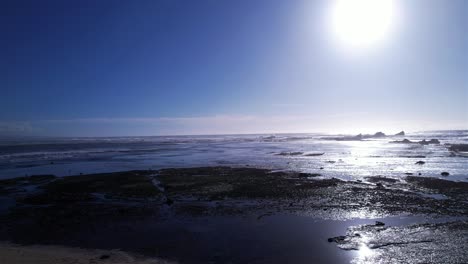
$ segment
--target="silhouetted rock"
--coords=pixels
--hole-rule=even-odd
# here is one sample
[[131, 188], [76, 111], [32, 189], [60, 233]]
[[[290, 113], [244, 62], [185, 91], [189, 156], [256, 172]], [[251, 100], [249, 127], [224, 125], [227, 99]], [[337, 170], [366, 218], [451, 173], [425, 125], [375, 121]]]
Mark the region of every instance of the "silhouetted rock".
[[392, 141], [389, 143], [396, 143], [403, 144], [407, 144], [416, 143], [414, 142], [413, 142], [407, 139], [404, 139], [400, 141], [396, 140], [397, 141]]
[[419, 144], [423, 145], [427, 145], [430, 143], [424, 139], [422, 141], [418, 142]]
[[428, 141], [427, 142], [424, 138], [423, 140], [418, 143], [423, 145], [436, 144], [440, 144], [440, 141], [437, 139], [432, 139]]
[[454, 144], [449, 147], [450, 152], [451, 151], [460, 152], [468, 152], [468, 144]]
[[322, 139], [341, 141], [359, 141], [365, 139], [379, 138], [383, 138], [387, 135], [382, 132], [376, 132], [375, 134], [371, 135], [372, 134], [368, 134], [362, 135], [364, 134], [359, 134], [355, 136], [351, 136], [333, 137], [326, 137]]
[[405, 132], [403, 131], [400, 132], [394, 135], [397, 136], [405, 136]]
[[446, 177], [450, 175], [450, 173], [446, 172], [442, 172], [441, 175]]
[[282, 152], [275, 155], [286, 156], [296, 156], [301, 155], [304, 153], [302, 152]]
[[423, 161], [418, 161], [414, 164], [420, 165], [424, 165], [426, 163]]
[[102, 260], [108, 259], [111, 257], [108, 255], [101, 255], [100, 258]]
[[422, 145], [439, 144], [440, 144], [440, 141], [437, 139], [432, 139], [428, 141], [425, 139], [422, 140], [418, 142], [414, 142], [407, 139], [404, 139], [400, 141], [396, 140], [397, 141], [392, 141], [389, 143], [393, 143], [408, 144], [417, 143]]
[[315, 173], [300, 173], [299, 172], [298, 177], [302, 178], [315, 177], [321, 176], [321, 174]]
[[386, 224], [380, 221], [376, 221], [375, 224], [375, 226], [383, 226]]
[[357, 140], [362, 140], [363, 139], [363, 135], [361, 134], [359, 134], [354, 137], [353, 138]]
[[321, 156], [325, 154], [326, 153], [307, 153], [309, 154], [304, 154], [304, 156], [312, 157], [315, 156]]
[[346, 236], [338, 236], [336, 237], [328, 238], [328, 242], [344, 243], [342, 242], [345, 240]]
[[375, 133], [373, 137], [375, 138], [379, 138], [386, 137], [386, 135], [382, 132], [379, 132]]
[[169, 198], [168, 198], [166, 198], [166, 204], [170, 206], [175, 202], [171, 199]]

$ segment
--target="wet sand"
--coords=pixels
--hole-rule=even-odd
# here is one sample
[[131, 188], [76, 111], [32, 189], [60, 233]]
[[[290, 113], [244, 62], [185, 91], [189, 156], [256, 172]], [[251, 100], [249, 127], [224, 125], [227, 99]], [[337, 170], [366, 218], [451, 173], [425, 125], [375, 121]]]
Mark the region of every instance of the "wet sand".
[[0, 244], [0, 263], [13, 264], [68, 264], [72, 263], [77, 264], [103, 263], [126, 264], [170, 264], [170, 262], [154, 259], [149, 259], [144, 257], [132, 255], [118, 250], [89, 250], [77, 248], [72, 248], [60, 246], [26, 246], [4, 243]]
[[[0, 181], [0, 193], [2, 204], [0, 208], [0, 240], [29, 245], [42, 244], [106, 250], [118, 248], [125, 251], [182, 263], [322, 263], [365, 263], [365, 258], [390, 264], [393, 256], [398, 256], [399, 261], [427, 260], [427, 251], [431, 250], [433, 263], [467, 263], [467, 219], [468, 183], [437, 179], [410, 176], [400, 179], [379, 176], [367, 178], [363, 181], [347, 181], [323, 178], [318, 174], [311, 174], [250, 168], [202, 167], [202, 168], [168, 169], [153, 171], [132, 171], [116, 173], [72, 176], [63, 178], [45, 175]], [[355, 230], [366, 228], [365, 237], [350, 237]], [[419, 230], [424, 230], [425, 237], [413, 237]], [[383, 227], [373, 228], [375, 221], [384, 222]]]

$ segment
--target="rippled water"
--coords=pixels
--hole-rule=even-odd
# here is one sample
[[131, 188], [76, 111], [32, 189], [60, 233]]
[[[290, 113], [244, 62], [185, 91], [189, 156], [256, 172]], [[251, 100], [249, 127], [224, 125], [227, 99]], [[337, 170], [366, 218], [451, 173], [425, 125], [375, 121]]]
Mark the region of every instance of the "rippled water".
[[[325, 177], [336, 177], [346, 179], [357, 179], [366, 176], [383, 175], [393, 177], [403, 177], [410, 173], [423, 176], [442, 177], [440, 173], [444, 171], [451, 173], [448, 179], [468, 181], [468, 158], [449, 152], [445, 144], [468, 143], [468, 131], [437, 131], [413, 133], [402, 137], [372, 138], [360, 141], [341, 141], [326, 139], [334, 135], [312, 134], [245, 135], [195, 136], [102, 138], [63, 138], [16, 140], [0, 140], [0, 178], [5, 178], [35, 174], [72, 175], [82, 173], [107, 172], [138, 169], [155, 169], [173, 167], [206, 166], [220, 165], [227, 166], [252, 166], [280, 170], [294, 170], [306, 172], [320, 173]], [[436, 138], [440, 140], [440, 145], [402, 144], [388, 143], [394, 140], [401, 140], [405, 138], [414, 141]], [[424, 165], [414, 164], [420, 160], [425, 161]]]

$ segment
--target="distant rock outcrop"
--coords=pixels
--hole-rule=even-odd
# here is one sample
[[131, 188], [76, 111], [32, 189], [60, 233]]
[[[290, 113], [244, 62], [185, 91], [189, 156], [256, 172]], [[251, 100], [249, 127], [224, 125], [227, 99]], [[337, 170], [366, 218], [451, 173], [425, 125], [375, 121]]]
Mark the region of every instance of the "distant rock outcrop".
[[468, 144], [453, 144], [451, 145], [450, 145], [449, 149], [450, 151], [459, 152], [468, 152]]
[[322, 139], [341, 141], [359, 141], [365, 139], [379, 138], [383, 138], [387, 137], [385, 133], [381, 132], [377, 132], [374, 134], [359, 134], [355, 136], [350, 136], [334, 137], [330, 137], [324, 138]]
[[432, 139], [428, 141], [424, 139], [418, 142], [411, 141], [407, 139], [404, 139], [400, 141], [396, 140], [397, 141], [391, 141], [390, 143], [408, 144], [418, 144], [425, 145], [436, 144], [440, 144], [440, 141], [437, 139]]
[[379, 138], [386, 137], [386, 135], [382, 132], [377, 132], [372, 136], [370, 137], [375, 138]]
[[403, 140], [398, 141], [400, 140], [392, 141], [390, 143], [407, 144], [416, 143], [418, 142], [414, 142], [407, 139], [403, 139]]
[[440, 141], [437, 139], [432, 139], [428, 141], [427, 142], [424, 138], [423, 140], [418, 143], [423, 145], [436, 144], [440, 144]]
[[394, 135], [395, 136], [405, 136], [405, 132], [403, 131], [400, 132]]

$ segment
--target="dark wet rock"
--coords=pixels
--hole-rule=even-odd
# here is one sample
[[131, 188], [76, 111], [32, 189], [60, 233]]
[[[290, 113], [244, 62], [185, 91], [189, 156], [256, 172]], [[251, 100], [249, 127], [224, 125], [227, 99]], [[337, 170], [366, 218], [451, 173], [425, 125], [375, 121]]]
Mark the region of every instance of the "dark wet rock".
[[385, 223], [384, 223], [380, 221], [376, 221], [375, 224], [375, 226], [385, 226]]
[[406, 174], [404, 175], [410, 176], [414, 174], [412, 173], [408, 172], [403, 174]]
[[[353, 181], [344, 181], [337, 179], [320, 179], [308, 177], [299, 177], [299, 172], [281, 171], [253, 168], [209, 167], [190, 168], [165, 169], [155, 172], [126, 172], [77, 176], [64, 181], [57, 179], [43, 185], [43, 196], [20, 194], [8, 194], [13, 198], [29, 201], [14, 205], [5, 215], [0, 215], [0, 239], [14, 238], [19, 242], [29, 241], [49, 243], [69, 239], [83, 230], [93, 230], [98, 222], [104, 226], [121, 221], [132, 224], [125, 227], [112, 225], [108, 228], [133, 228], [133, 224], [142, 220], [155, 221], [165, 213], [176, 216], [204, 217], [211, 216], [252, 215], [259, 216], [269, 213], [289, 213], [308, 215], [312, 214], [331, 219], [347, 219], [355, 212], [384, 215], [414, 214], [444, 216], [468, 216], [468, 210], [465, 202], [468, 195], [468, 183], [455, 182], [433, 178], [407, 177], [405, 182], [381, 176], [367, 178], [371, 182], [387, 184], [392, 188], [375, 188], [375, 184]], [[156, 196], [141, 194], [135, 197], [134, 192], [144, 191], [156, 172], [158, 180], [165, 187], [163, 192], [158, 191]], [[422, 194], [444, 194], [448, 199], [438, 200]], [[169, 208], [166, 202], [177, 200]], [[123, 195], [129, 192], [128, 187], [131, 195]], [[359, 231], [362, 236], [366, 234]]]
[[407, 139], [404, 139], [400, 141], [396, 140], [397, 141], [392, 141], [389, 143], [406, 144], [416, 144], [427, 145], [436, 144], [440, 144], [440, 141], [437, 139], [432, 139], [428, 141], [424, 139], [418, 142], [411, 141]]
[[375, 176], [371, 177], [365, 177], [366, 180], [372, 183], [377, 183], [381, 182], [390, 183], [394, 183], [398, 181], [397, 179], [391, 178], [380, 176]]
[[440, 141], [437, 139], [432, 139], [428, 141], [427, 142], [424, 138], [423, 140], [419, 142], [419, 144], [424, 145], [436, 144], [440, 144]]
[[407, 139], [404, 139], [400, 141], [396, 140], [397, 141], [391, 141], [390, 143], [404, 144], [408, 144], [415, 143]]
[[[341, 180], [336, 179], [310, 180], [307, 178], [319, 176], [321, 174], [309, 173], [300, 173], [280, 171], [274, 172], [265, 169], [245, 168], [213, 167], [206, 167], [207, 168], [171, 169], [160, 170], [158, 178], [162, 182], [168, 187], [166, 191], [168, 195], [188, 195], [205, 197], [213, 195], [217, 195], [230, 198], [238, 197], [249, 198], [270, 198], [293, 197], [303, 197], [315, 188], [322, 186], [332, 186]], [[203, 177], [198, 177], [195, 175], [206, 175]]]
[[405, 132], [403, 131], [400, 132], [394, 135], [397, 136], [405, 136]]
[[14, 178], [10, 179], [0, 180], [0, 186], [12, 186], [20, 184], [20, 185], [29, 184], [40, 184], [49, 182], [57, 178], [53, 175], [32, 175], [34, 176], [29, 176]]
[[448, 148], [450, 151], [459, 152], [468, 152], [468, 144], [453, 144], [448, 147]]
[[426, 158], [426, 156], [422, 155], [402, 155], [398, 157], [407, 158]]
[[101, 260], [109, 259], [111, 257], [108, 255], [102, 255], [98, 258]]
[[10, 179], [0, 180], [0, 194], [8, 194], [15, 193], [24, 192], [24, 187], [31, 186], [37, 186], [39, 187], [50, 182], [55, 180], [57, 176], [51, 175], [32, 175], [34, 176], [29, 176], [14, 178]]
[[450, 173], [448, 172], [443, 172], [442, 171], [441, 176], [445, 176], [446, 177], [450, 175]]
[[423, 165], [426, 163], [423, 161], [418, 161], [414, 164], [419, 165]]
[[325, 168], [323, 167], [318, 168], [321, 170], [322, 170]]
[[426, 141], [424, 138], [423, 140], [418, 142], [419, 144], [424, 145], [429, 145], [429, 141]]
[[303, 154], [303, 152], [282, 152], [275, 155], [286, 156], [298, 156]]
[[325, 154], [326, 153], [306, 153], [308, 154], [304, 154], [304, 156], [311, 157], [317, 156], [321, 156]]
[[[155, 209], [162, 205], [170, 205], [172, 210], [183, 213], [203, 214], [207, 212], [224, 213], [228, 211], [244, 211], [259, 207], [271, 207], [273, 203], [279, 208], [290, 208], [287, 210], [319, 210], [323, 212], [323, 208], [328, 208], [327, 213], [356, 208], [363, 208], [387, 213], [398, 212], [440, 213], [458, 215], [468, 213], [457, 201], [468, 195], [463, 183], [444, 182], [432, 184], [434, 179], [427, 179], [420, 177], [408, 177], [406, 182], [401, 182], [396, 179], [379, 176], [365, 178], [372, 184], [356, 181], [345, 182], [338, 179], [313, 179], [321, 174], [280, 171], [273, 172], [265, 169], [218, 167], [200, 167], [202, 168], [166, 169], [158, 171], [158, 179], [164, 188], [163, 194], [157, 189], [146, 195], [143, 186], [155, 187], [151, 182], [154, 172], [133, 172], [117, 173], [113, 176], [108, 174], [91, 176], [87, 175], [70, 177], [66, 181], [59, 180], [44, 184], [42, 193], [18, 197], [17, 201], [31, 205], [43, 205], [54, 204], [66, 206], [96, 201], [96, 193], [117, 201], [129, 199], [143, 203], [133, 199], [150, 198], [160, 203]], [[406, 189], [415, 188], [421, 192], [442, 193], [457, 200], [436, 201], [430, 198], [398, 189]], [[234, 206], [240, 198], [256, 202], [248, 206]], [[215, 208], [207, 206], [204, 201], [219, 201]], [[189, 205], [185, 202], [173, 203], [174, 198], [181, 201], [188, 199], [195, 202]], [[113, 200], [103, 200], [99, 202], [110, 203]], [[393, 188], [384, 188], [388, 184]], [[227, 207], [223, 205], [227, 203], [232, 203]], [[437, 188], [438, 184], [445, 188]], [[291, 203], [298, 206], [292, 208]], [[123, 215], [117, 210], [117, 215]]]
[[332, 242], [339, 243], [343, 243], [346, 238], [345, 236], [338, 236], [336, 237], [328, 238], [327, 241], [331, 243]]
[[149, 198], [158, 196], [160, 192], [152, 182], [148, 176], [152, 172], [142, 171], [131, 171], [127, 172], [100, 174], [96, 174], [73, 176], [59, 178], [42, 186], [42, 192], [25, 197], [21, 202], [31, 204], [69, 203], [94, 200], [93, 193], [100, 193], [109, 198]]
[[304, 178], [313, 177], [318, 177], [322, 175], [318, 173], [298, 173], [298, 177]]
[[[351, 262], [354, 263], [414, 263], [416, 259], [418, 263], [468, 263], [468, 245], [465, 240], [468, 236], [468, 222], [464, 221], [451, 222], [432, 224], [425, 223], [406, 226], [390, 227], [371, 225], [350, 226], [345, 236], [341, 236], [335, 240], [332, 238], [329, 242], [336, 242], [338, 247], [344, 250], [360, 250], [364, 248], [368, 251], [364, 262], [359, 258], [361, 254]], [[357, 232], [362, 235], [355, 236]]]
[[428, 190], [433, 193], [437, 193], [454, 198], [461, 201], [468, 199], [468, 182], [458, 182], [435, 178], [423, 177], [410, 176], [406, 177], [406, 181], [413, 186], [418, 188], [422, 188], [422, 190]]

